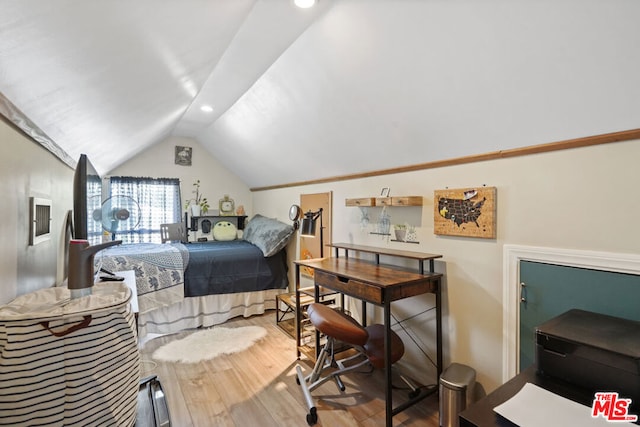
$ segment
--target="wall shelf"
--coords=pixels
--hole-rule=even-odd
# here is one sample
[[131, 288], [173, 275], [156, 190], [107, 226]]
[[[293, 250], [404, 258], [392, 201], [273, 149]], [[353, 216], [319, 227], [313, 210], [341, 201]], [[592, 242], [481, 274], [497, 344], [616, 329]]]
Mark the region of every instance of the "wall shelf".
[[375, 206], [376, 199], [372, 197], [370, 198], [349, 198], [345, 200], [345, 205], [348, 207], [370, 207]]
[[410, 241], [404, 240], [390, 239], [390, 241], [395, 242], [407, 243], [414, 244], [418, 244], [421, 242], [417, 241]]
[[388, 206], [423, 206], [423, 196], [393, 196], [395, 197], [359, 198], [349, 198], [345, 199], [345, 205], [348, 207], [365, 207]]
[[[348, 207], [410, 207], [412, 206], [419, 207], [423, 206], [423, 196], [394, 196], [390, 197], [350, 198], [345, 199], [345, 205]], [[374, 231], [368, 233], [373, 235], [392, 236], [390, 231], [391, 226], [389, 212], [383, 209], [380, 214], [380, 217]], [[415, 244], [420, 243], [414, 238], [411, 240], [402, 240], [396, 235], [397, 239], [391, 240], [395, 242], [413, 243]], [[363, 209], [363, 215], [365, 215], [366, 210]], [[368, 224], [368, 215], [367, 217], [367, 226]]]
[[211, 228], [218, 222], [223, 221], [228, 221], [234, 224], [239, 231], [244, 229], [247, 216], [245, 215], [205, 215], [198, 216], [191, 216], [191, 225], [189, 229], [192, 231], [198, 231], [200, 222], [207, 219], [211, 221]]
[[[218, 222], [225, 221], [231, 222], [232, 224], [236, 226], [237, 230], [244, 230], [246, 223], [247, 215], [209, 215], [193, 216], [189, 217], [188, 213], [184, 213], [185, 217], [184, 221], [186, 232], [185, 240], [189, 242], [189, 232], [194, 232], [194, 235], [197, 239], [199, 231], [201, 235], [201, 239], [206, 239], [213, 238], [213, 228]], [[210, 221], [207, 225], [209, 231], [204, 234], [202, 225], [203, 221]]]

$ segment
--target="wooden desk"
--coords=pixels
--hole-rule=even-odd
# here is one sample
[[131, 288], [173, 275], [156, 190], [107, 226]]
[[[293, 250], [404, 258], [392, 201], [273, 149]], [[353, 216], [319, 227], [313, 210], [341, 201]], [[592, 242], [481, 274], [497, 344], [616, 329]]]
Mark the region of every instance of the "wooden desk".
[[[418, 270], [420, 274], [425, 274], [425, 262], [429, 261], [429, 272], [435, 272], [435, 259], [442, 258], [442, 255], [419, 252], [376, 247], [364, 245], [359, 245], [348, 243], [333, 243], [326, 245], [335, 248], [335, 257], [339, 258], [341, 248], [344, 252], [344, 257], [347, 258], [350, 256], [350, 252], [357, 252], [373, 254], [375, 258], [375, 263], [380, 265], [380, 255], [391, 257], [410, 259], [418, 261]], [[362, 313], [366, 313], [366, 301], [362, 299]], [[363, 326], [367, 325], [367, 319], [363, 317]]]
[[391, 338], [391, 302], [417, 295], [433, 292], [436, 296], [437, 373], [438, 379], [442, 371], [442, 336], [441, 313], [441, 274], [434, 273], [420, 274], [382, 266], [356, 259], [344, 257], [293, 261], [296, 268], [296, 287], [299, 288], [300, 272], [300, 267], [304, 266], [314, 270], [314, 283], [315, 301], [319, 301], [321, 287], [333, 290], [352, 297], [383, 307], [385, 332], [384, 336], [385, 354], [385, 380], [386, 426], [392, 426], [392, 417], [438, 390], [436, 389], [424, 391], [417, 396], [394, 408], [392, 401], [391, 362], [391, 350], [390, 346]]

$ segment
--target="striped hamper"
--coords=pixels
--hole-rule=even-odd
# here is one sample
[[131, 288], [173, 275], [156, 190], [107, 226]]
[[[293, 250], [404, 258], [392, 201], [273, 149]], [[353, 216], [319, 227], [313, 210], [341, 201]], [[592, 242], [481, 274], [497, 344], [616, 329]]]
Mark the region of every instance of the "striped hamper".
[[131, 291], [123, 283], [112, 282], [94, 286], [92, 295], [71, 300], [68, 288], [49, 288], [20, 296], [7, 305], [0, 307], [0, 426], [133, 426], [136, 420], [137, 398], [140, 378], [136, 328], [130, 305]]

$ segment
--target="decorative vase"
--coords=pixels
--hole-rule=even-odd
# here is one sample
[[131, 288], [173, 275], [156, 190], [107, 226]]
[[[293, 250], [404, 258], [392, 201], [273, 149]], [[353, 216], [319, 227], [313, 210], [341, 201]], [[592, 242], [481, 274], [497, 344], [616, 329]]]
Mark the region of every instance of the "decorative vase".
[[384, 209], [383, 210], [379, 217], [378, 228], [379, 234], [386, 235], [390, 235], [391, 220], [389, 215], [388, 215]]
[[201, 207], [198, 205], [191, 205], [191, 210], [192, 216], [196, 217], [200, 216], [201, 212]]

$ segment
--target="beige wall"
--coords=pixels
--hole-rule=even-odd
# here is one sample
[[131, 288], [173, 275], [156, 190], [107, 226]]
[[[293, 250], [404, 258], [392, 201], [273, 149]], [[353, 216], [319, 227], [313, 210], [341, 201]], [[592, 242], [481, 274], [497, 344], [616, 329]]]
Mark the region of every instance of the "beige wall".
[[[212, 156], [193, 138], [170, 137], [155, 145], [108, 173], [108, 175], [161, 177], [179, 178], [181, 182], [181, 188], [183, 207], [186, 200], [192, 198], [193, 183], [199, 179], [201, 183], [201, 192], [209, 201], [212, 209], [218, 209], [218, 201], [227, 193], [235, 202], [236, 207], [243, 204], [248, 216], [252, 211], [252, 197], [248, 187], [237, 178], [238, 177]], [[174, 159], [175, 145], [193, 147], [192, 166], [186, 166], [176, 165]]]
[[[300, 193], [333, 191], [333, 241], [354, 243], [442, 254], [444, 259], [436, 265], [437, 271], [444, 273], [444, 335], [445, 365], [456, 362], [468, 364], [477, 370], [479, 384], [488, 392], [502, 383], [503, 346], [503, 269], [502, 260], [504, 244], [513, 244], [626, 253], [639, 253], [640, 231], [635, 216], [639, 209], [637, 160], [640, 156], [640, 140], [584, 148], [371, 178], [259, 192], [254, 193], [254, 210], [286, 220], [289, 206], [298, 201]], [[497, 238], [493, 240], [437, 236], [433, 234], [433, 194], [436, 189], [477, 187], [484, 185], [497, 187]], [[387, 241], [360, 228], [360, 208], [344, 207], [344, 198], [374, 196], [379, 194], [382, 187], [391, 187], [391, 195], [422, 195], [425, 199], [424, 208], [391, 208], [392, 223], [405, 221], [418, 226], [419, 245]], [[420, 347], [433, 351], [434, 318], [426, 312], [408, 324], [422, 343]], [[401, 319], [420, 313], [434, 302], [427, 295], [394, 304], [393, 312]], [[414, 345], [410, 344], [409, 366], [423, 373], [423, 360]], [[370, 208], [371, 222], [375, 222], [381, 208]]]
[[[73, 199], [73, 170], [59, 160], [46, 150], [0, 119], [0, 192], [2, 199], [0, 206], [0, 237], [2, 244], [0, 248], [0, 272], [2, 276], [2, 284], [0, 288], [0, 304], [7, 303], [18, 295], [53, 285], [60, 281], [62, 267], [59, 263], [63, 230], [67, 211], [72, 209]], [[29, 197], [40, 197], [52, 200], [51, 240], [29, 247]]]

